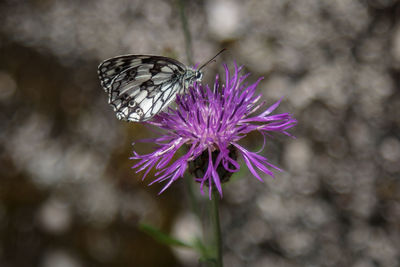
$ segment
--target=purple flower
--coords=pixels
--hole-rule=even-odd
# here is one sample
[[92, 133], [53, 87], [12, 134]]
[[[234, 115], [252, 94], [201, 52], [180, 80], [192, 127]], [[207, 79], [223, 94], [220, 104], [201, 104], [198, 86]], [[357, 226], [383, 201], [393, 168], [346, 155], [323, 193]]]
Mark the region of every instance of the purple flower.
[[[269, 175], [274, 176], [271, 168], [282, 171], [277, 167], [268, 162], [267, 158], [256, 152], [252, 152], [239, 145], [238, 141], [244, 137], [250, 132], [257, 131], [264, 136], [264, 141], [269, 132], [278, 132], [291, 136], [286, 130], [296, 125], [297, 121], [288, 113], [270, 115], [279, 106], [281, 99], [257, 115], [254, 113], [266, 104], [257, 102], [261, 99], [261, 94], [255, 94], [256, 87], [262, 78], [258, 79], [254, 84], [249, 85], [244, 81], [250, 74], [242, 75], [238, 74], [242, 68], [236, 65], [232, 76], [225, 64], [225, 82], [220, 89], [218, 74], [213, 89], [198, 83], [189, 88], [189, 92], [184, 95], [178, 95], [176, 101], [177, 109], [168, 108], [168, 113], [163, 112], [156, 116], [148, 123], [166, 130], [166, 133], [157, 138], [142, 141], [155, 143], [157, 147], [155, 151], [144, 155], [140, 155], [134, 151], [134, 156], [130, 158], [140, 161], [132, 167], [139, 172], [146, 169], [143, 180], [154, 166], [156, 170], [155, 179], [150, 184], [157, 182], [167, 182], [160, 193], [167, 189], [171, 184], [183, 175], [190, 165], [199, 165], [198, 161], [205, 159], [205, 163], [201, 164], [201, 171], [195, 171], [196, 181], [200, 183], [200, 190], [204, 195], [204, 185], [208, 186], [210, 199], [213, 186], [215, 186], [222, 197], [221, 183], [224, 179], [223, 175], [237, 172], [240, 168], [236, 155], [240, 154], [252, 174], [259, 180], [263, 181], [256, 169]], [[177, 150], [184, 146], [188, 147], [186, 152], [172, 163], [170, 162]]]

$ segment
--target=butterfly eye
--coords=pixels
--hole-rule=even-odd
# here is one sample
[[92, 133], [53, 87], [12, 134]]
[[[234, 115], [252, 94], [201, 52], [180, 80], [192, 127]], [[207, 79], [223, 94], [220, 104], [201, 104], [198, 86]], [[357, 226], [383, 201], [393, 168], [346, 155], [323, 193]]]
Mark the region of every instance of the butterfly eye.
[[199, 71], [195, 74], [197, 75], [195, 76], [197, 80], [200, 80], [201, 79], [203, 74]]

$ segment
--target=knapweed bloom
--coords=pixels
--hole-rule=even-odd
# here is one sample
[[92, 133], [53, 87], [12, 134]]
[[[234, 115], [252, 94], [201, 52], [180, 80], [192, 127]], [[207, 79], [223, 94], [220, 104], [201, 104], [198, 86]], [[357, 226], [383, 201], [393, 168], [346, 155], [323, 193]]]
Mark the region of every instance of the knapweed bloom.
[[[250, 171], [258, 180], [263, 181], [256, 169], [271, 176], [275, 176], [271, 169], [281, 170], [267, 161], [269, 160], [257, 152], [249, 151], [237, 142], [253, 131], [257, 131], [264, 136], [264, 141], [269, 132], [278, 132], [291, 136], [286, 130], [294, 126], [297, 122], [289, 113], [271, 114], [280, 104], [280, 100], [269, 107], [260, 111], [264, 106], [265, 102], [259, 103], [261, 95], [255, 93], [256, 88], [262, 77], [249, 86], [245, 81], [249, 74], [243, 75], [238, 74], [243, 69], [235, 64], [232, 74], [225, 64], [225, 82], [221, 86], [217, 75], [213, 88], [197, 83], [190, 87], [188, 94], [178, 95], [176, 101], [177, 105], [176, 109], [168, 108], [168, 112], [162, 112], [148, 123], [164, 129], [165, 133], [160, 136], [149, 141], [157, 145], [154, 152], [144, 155], [140, 155], [134, 151], [134, 155], [131, 159], [140, 160], [132, 168], [139, 172], [145, 170], [143, 180], [151, 169], [155, 167], [155, 178], [150, 184], [161, 182], [166, 183], [160, 193], [169, 187], [173, 182], [182, 177], [191, 163], [205, 160], [205, 164], [195, 164], [203, 167], [203, 171], [195, 171], [194, 178], [200, 185], [200, 190], [204, 194], [204, 184], [208, 189], [210, 198], [214, 186], [222, 197], [221, 181], [226, 173], [230, 174], [238, 171], [240, 167], [236, 157], [240, 154]], [[172, 163], [171, 160], [178, 150], [183, 147], [187, 148], [185, 152]]]

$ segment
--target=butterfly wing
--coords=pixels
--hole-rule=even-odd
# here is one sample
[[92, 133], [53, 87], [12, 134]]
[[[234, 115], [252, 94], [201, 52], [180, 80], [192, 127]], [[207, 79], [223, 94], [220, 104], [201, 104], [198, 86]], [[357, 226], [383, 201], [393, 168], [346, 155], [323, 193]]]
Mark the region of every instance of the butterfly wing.
[[168, 105], [183, 88], [183, 79], [187, 69], [185, 65], [173, 59], [159, 56], [137, 55], [125, 55], [116, 57], [106, 60], [99, 65], [98, 72], [102, 87], [109, 95], [109, 103], [113, 107], [118, 119], [137, 122], [148, 120]]

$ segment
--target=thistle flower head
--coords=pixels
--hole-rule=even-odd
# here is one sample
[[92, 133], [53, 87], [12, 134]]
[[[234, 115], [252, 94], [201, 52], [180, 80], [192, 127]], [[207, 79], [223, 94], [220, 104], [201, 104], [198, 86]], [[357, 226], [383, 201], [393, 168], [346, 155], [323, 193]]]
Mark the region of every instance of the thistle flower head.
[[[200, 183], [200, 189], [203, 194], [205, 184], [208, 188], [210, 198], [214, 186], [222, 197], [221, 182], [226, 174], [231, 174], [239, 170], [240, 166], [237, 160], [237, 154], [241, 155], [250, 172], [259, 180], [263, 181], [257, 170], [274, 177], [272, 169], [281, 170], [267, 161], [269, 160], [257, 152], [252, 152], [239, 145], [238, 141], [253, 131], [257, 131], [265, 137], [270, 132], [278, 132], [291, 136], [286, 130], [294, 126], [297, 122], [289, 113], [271, 114], [280, 104], [281, 99], [269, 107], [257, 113], [255, 112], [264, 107], [265, 102], [259, 103], [261, 95], [255, 93], [256, 87], [262, 78], [258, 79], [255, 83], [248, 85], [245, 81], [249, 74], [243, 75], [238, 74], [243, 69], [235, 64], [232, 74], [225, 64], [225, 82], [221, 86], [217, 74], [213, 88], [196, 82], [185, 95], [178, 95], [176, 101], [177, 109], [168, 108], [168, 112], [162, 112], [148, 123], [164, 129], [165, 133], [156, 138], [145, 140], [159, 145], [154, 152], [144, 155], [140, 155], [134, 151], [134, 155], [131, 159], [139, 160], [132, 168], [137, 170], [137, 172], [145, 170], [143, 180], [152, 168], [156, 169], [155, 178], [150, 184], [157, 182], [166, 182], [160, 193], [166, 189], [175, 181], [181, 177], [190, 166], [194, 173], [196, 181]], [[171, 159], [182, 146], [187, 146], [186, 152], [181, 156], [171, 163]]]

